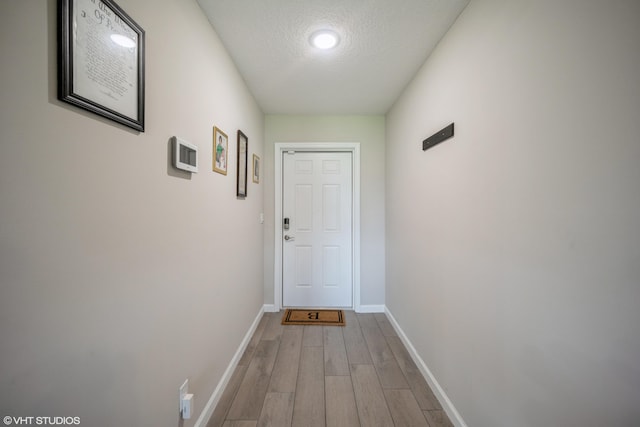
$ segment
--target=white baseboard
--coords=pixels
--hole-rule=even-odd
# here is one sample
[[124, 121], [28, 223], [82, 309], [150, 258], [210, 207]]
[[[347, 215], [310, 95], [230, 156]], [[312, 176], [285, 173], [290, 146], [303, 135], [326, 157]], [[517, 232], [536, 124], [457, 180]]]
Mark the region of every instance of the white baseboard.
[[275, 312], [280, 311], [276, 309], [275, 304], [264, 304], [264, 312]]
[[355, 308], [355, 312], [362, 313], [384, 313], [385, 311], [385, 305], [360, 305]]
[[[355, 307], [354, 311], [358, 313], [385, 313], [385, 305], [361, 305]], [[264, 312], [275, 312], [279, 311], [274, 304], [264, 304]]]
[[453, 424], [457, 427], [467, 427], [467, 425], [430, 370], [422, 359], [418, 354], [415, 348], [395, 319], [387, 307], [385, 306], [385, 312], [389, 320], [403, 343], [437, 398], [446, 413]]
[[258, 325], [265, 311], [265, 307], [261, 307], [254, 321], [242, 341], [239, 347], [224, 373], [200, 415], [193, 427], [205, 427], [212, 415], [214, 410], [218, 403], [236, 368]]

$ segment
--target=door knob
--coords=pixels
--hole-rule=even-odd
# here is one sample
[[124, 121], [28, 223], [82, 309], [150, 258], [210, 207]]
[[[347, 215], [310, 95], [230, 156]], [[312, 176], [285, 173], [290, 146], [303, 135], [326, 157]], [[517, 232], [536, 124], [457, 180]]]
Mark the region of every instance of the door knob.
[[284, 238], [286, 241], [293, 241], [295, 238], [291, 236], [287, 235], [285, 235]]

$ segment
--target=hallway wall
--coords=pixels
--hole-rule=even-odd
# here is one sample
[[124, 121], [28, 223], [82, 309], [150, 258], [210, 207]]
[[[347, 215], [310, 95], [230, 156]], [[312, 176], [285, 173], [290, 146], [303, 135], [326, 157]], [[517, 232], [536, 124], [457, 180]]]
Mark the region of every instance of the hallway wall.
[[[386, 226], [387, 230], [386, 304], [468, 426], [478, 427], [599, 426], [632, 426], [640, 420], [640, 334], [640, 189], [640, 2], [619, 0], [515, 1], [472, 0], [387, 116]], [[454, 121], [456, 137], [423, 153], [422, 140]]]
[[263, 160], [265, 213], [265, 251], [264, 280], [265, 304], [274, 304], [274, 196], [274, 151], [276, 142], [360, 142], [361, 148], [361, 304], [369, 306], [382, 306], [385, 300], [384, 269], [385, 250], [384, 211], [385, 202], [384, 189], [385, 164], [384, 153], [385, 121], [384, 116], [313, 116], [267, 115], [265, 119], [265, 156]]
[[[194, 424], [263, 304], [263, 231], [258, 219], [262, 208], [262, 186], [249, 182], [247, 200], [236, 200], [236, 132], [239, 128], [249, 137], [249, 152], [262, 156], [264, 117], [222, 45], [194, 0], [118, 0], [118, 4], [146, 30], [146, 132], [138, 133], [56, 100], [56, 0], [8, 0], [0, 2], [0, 92], [3, 102], [0, 126], [0, 412], [4, 416], [78, 416], [85, 426], [111, 426], [188, 427]], [[169, 140], [174, 134], [200, 146], [200, 172], [190, 177], [170, 167]], [[213, 125], [218, 126], [229, 135], [230, 161], [227, 177], [211, 171]], [[178, 388], [187, 377], [190, 381], [190, 392], [195, 394], [195, 416], [189, 421], [179, 422]]]

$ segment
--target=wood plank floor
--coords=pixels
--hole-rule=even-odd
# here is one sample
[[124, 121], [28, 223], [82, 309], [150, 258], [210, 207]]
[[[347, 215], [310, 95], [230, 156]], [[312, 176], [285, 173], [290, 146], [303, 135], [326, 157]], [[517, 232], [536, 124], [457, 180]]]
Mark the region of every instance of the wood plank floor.
[[283, 313], [265, 313], [206, 427], [251, 427], [262, 426], [285, 427], [375, 427], [425, 426], [430, 427], [452, 427], [451, 423], [384, 314], [357, 314], [351, 311], [345, 311], [346, 326], [284, 326], [280, 324]]

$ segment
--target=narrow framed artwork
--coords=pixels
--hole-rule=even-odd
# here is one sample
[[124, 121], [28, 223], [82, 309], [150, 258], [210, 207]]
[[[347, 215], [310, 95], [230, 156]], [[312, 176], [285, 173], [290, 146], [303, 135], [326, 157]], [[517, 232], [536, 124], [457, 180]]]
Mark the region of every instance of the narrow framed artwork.
[[228, 156], [228, 138], [226, 134], [217, 127], [214, 126], [213, 137], [213, 171], [225, 175], [227, 174]]
[[252, 179], [254, 183], [259, 183], [260, 181], [260, 174], [259, 176], [260, 170], [260, 159], [257, 155], [253, 154], [253, 171], [252, 175], [253, 175]]
[[247, 184], [248, 140], [247, 136], [239, 129], [237, 132], [237, 197], [247, 197]]
[[59, 25], [58, 30], [58, 99], [104, 117], [144, 133], [145, 70], [144, 49], [145, 31], [112, 0], [58, 0]]

